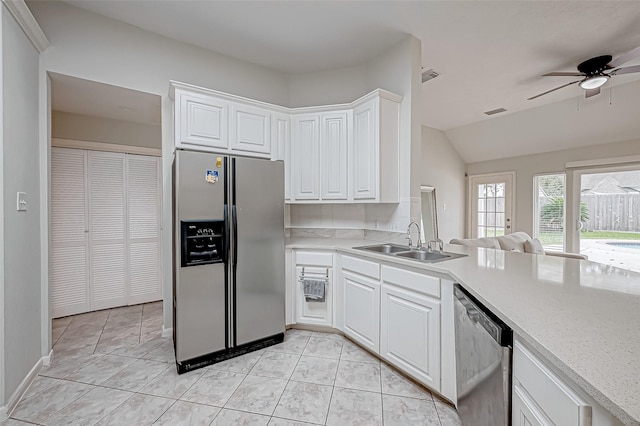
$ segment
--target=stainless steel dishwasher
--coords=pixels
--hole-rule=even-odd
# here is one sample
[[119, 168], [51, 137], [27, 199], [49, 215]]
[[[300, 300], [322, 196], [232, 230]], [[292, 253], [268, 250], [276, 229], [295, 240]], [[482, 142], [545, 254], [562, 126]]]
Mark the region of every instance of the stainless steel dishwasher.
[[457, 407], [463, 425], [484, 426], [499, 426], [511, 424], [511, 357], [513, 337], [512, 330], [459, 285], [454, 285], [456, 361]]

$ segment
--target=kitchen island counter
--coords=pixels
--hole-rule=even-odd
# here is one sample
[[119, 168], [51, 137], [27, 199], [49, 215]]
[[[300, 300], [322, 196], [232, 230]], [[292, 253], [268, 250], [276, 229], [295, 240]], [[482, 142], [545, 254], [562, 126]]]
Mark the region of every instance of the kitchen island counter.
[[469, 256], [431, 264], [352, 248], [378, 243], [370, 240], [347, 240], [320, 238], [296, 238], [287, 240], [287, 248], [322, 249], [334, 249], [341, 253], [365, 257], [384, 263], [443, 274], [461, 284], [507, 324], [524, 340], [539, 352], [554, 366], [624, 424], [640, 425], [640, 274], [589, 261], [550, 256], [541, 256], [491, 249], [446, 245], [445, 251], [464, 253]]

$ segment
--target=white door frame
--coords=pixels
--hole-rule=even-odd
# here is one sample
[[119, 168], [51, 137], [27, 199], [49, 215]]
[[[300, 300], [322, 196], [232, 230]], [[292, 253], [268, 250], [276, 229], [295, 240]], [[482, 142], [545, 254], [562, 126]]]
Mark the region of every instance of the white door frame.
[[[511, 213], [510, 216], [510, 232], [514, 231], [516, 226], [515, 215], [515, 208], [516, 190], [515, 186], [516, 180], [516, 171], [508, 171], [502, 172], [484, 174], [468, 175], [467, 196], [467, 225], [466, 238], [472, 238], [475, 233], [473, 225], [473, 218], [476, 212], [473, 194], [475, 185], [481, 183], [490, 183], [495, 181], [499, 177], [505, 177], [505, 182], [507, 182], [507, 187], [505, 191], [509, 191], [510, 187], [510, 197], [509, 208]], [[505, 203], [505, 209], [508, 207]]]

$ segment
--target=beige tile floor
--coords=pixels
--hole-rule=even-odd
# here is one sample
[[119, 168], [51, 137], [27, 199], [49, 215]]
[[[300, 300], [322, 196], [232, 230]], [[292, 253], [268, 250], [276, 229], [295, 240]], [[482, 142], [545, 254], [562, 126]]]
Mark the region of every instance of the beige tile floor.
[[77, 315], [53, 321], [54, 356], [51, 365], [43, 369], [4, 426], [32, 424], [57, 425], [304, 425], [459, 425], [460, 421], [454, 409], [340, 335], [289, 329], [282, 344], [181, 375], [176, 373], [171, 339], [161, 338], [162, 308], [160, 302]]

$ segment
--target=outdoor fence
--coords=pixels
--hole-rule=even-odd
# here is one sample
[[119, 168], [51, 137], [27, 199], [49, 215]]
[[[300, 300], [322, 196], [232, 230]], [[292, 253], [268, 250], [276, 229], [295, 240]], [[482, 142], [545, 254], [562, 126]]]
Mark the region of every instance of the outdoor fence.
[[627, 193], [625, 194], [582, 194], [581, 198], [588, 208], [589, 219], [584, 222], [583, 230], [601, 230], [631, 232], [640, 232], [640, 193]]

